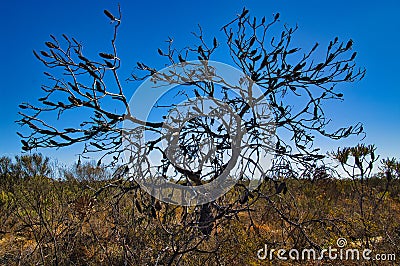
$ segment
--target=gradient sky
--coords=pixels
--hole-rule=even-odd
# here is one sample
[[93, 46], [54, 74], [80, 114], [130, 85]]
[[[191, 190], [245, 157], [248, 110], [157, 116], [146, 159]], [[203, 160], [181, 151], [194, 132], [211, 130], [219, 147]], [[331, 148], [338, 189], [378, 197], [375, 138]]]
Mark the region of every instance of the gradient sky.
[[[310, 47], [317, 41], [324, 46], [337, 36], [344, 42], [350, 38], [354, 39], [354, 50], [358, 52], [357, 65], [367, 68], [367, 74], [363, 81], [341, 87], [345, 100], [337, 103], [332, 107], [334, 123], [341, 126], [362, 122], [368, 136], [362, 141], [368, 144], [375, 143], [378, 148], [379, 155], [399, 158], [400, 143], [399, 139], [400, 97], [399, 78], [400, 2], [395, 0], [368, 1], [354, 0], [317, 1], [281, 0], [250, 0], [246, 1], [224, 0], [208, 1], [122, 1], [123, 22], [119, 34], [118, 46], [123, 68], [121, 74], [123, 78], [127, 78], [137, 61], [158, 63], [157, 48], [165, 46], [165, 40], [170, 36], [174, 38], [175, 46], [180, 47], [196, 43], [190, 32], [197, 30], [197, 24], [202, 25], [205, 35], [221, 37], [220, 27], [238, 14], [245, 5], [254, 16], [272, 18], [272, 13], [281, 12], [280, 20], [292, 26], [298, 24], [299, 29], [295, 37], [294, 43], [301, 47]], [[43, 43], [49, 39], [49, 33], [59, 37], [63, 33], [73, 36], [84, 44], [84, 51], [94, 55], [109, 48], [111, 28], [106, 17], [102, 14], [104, 8], [116, 13], [118, 2], [109, 0], [27, 1], [2, 1], [0, 4], [3, 20], [0, 27], [1, 74], [0, 93], [0, 155], [14, 156], [20, 154], [21, 144], [16, 132], [20, 127], [13, 122], [18, 119], [18, 104], [25, 101], [32, 101], [42, 96], [40, 87], [46, 80], [42, 73], [45, 69], [33, 56], [32, 51], [46, 48]], [[80, 147], [72, 147], [58, 150], [37, 150], [44, 154], [54, 157], [68, 164], [75, 160]], [[328, 144], [333, 150], [338, 146], [355, 145], [361, 138], [352, 138], [347, 140]]]

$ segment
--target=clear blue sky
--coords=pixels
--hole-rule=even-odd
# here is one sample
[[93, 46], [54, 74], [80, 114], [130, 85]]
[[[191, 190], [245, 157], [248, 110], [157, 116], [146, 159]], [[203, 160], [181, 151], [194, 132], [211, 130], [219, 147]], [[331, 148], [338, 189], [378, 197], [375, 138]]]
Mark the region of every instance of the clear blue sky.
[[[400, 2], [395, 0], [374, 1], [370, 0], [301, 1], [297, 0], [251, 0], [245, 1], [229, 0], [207, 1], [122, 1], [123, 23], [120, 30], [119, 53], [123, 61], [122, 77], [128, 77], [136, 61], [157, 62], [157, 48], [162, 47], [168, 36], [174, 37], [176, 45], [180, 47], [195, 43], [189, 32], [196, 30], [197, 24], [201, 24], [208, 36], [221, 36], [220, 27], [246, 6], [253, 15], [268, 17], [277, 12], [281, 12], [281, 21], [293, 25], [298, 24], [300, 28], [294, 41], [300, 46], [311, 46], [315, 41], [326, 44], [337, 35], [344, 42], [351, 38], [355, 41], [354, 49], [358, 52], [357, 63], [367, 68], [367, 74], [364, 80], [343, 89], [345, 101], [336, 103], [331, 111], [336, 112], [333, 118], [336, 125], [346, 125], [360, 121], [364, 123], [367, 134], [366, 143], [375, 143], [378, 147], [378, 152], [384, 156], [400, 157], [399, 125], [400, 111], [399, 69], [400, 55], [399, 51], [400, 31]], [[18, 104], [24, 101], [31, 101], [42, 96], [40, 85], [46, 81], [42, 74], [44, 67], [33, 57], [32, 49], [41, 50], [50, 33], [59, 37], [63, 33], [72, 36], [84, 43], [86, 52], [91, 51], [95, 54], [108, 48], [111, 30], [102, 12], [105, 8], [115, 13], [118, 2], [109, 0], [27, 1], [2, 1], [0, 5], [2, 12], [1, 35], [0, 132], [0, 155], [14, 156], [20, 154], [21, 144], [15, 132], [20, 128], [13, 122], [18, 119]], [[79, 147], [56, 150], [38, 150], [47, 155], [53, 156], [66, 163], [71, 163]], [[333, 144], [332, 149], [339, 145], [349, 145], [358, 142], [357, 137], [346, 141]]]

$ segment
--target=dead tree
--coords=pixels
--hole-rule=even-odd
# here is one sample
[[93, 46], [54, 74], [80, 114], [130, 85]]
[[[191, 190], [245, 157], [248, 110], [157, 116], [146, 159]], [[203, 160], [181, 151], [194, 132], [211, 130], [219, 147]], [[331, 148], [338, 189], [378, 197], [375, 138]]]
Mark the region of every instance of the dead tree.
[[[281, 211], [282, 206], [276, 205], [261, 184], [251, 192], [247, 186], [256, 170], [264, 181], [273, 185], [276, 194], [287, 193], [288, 189], [281, 178], [300, 178], [311, 172], [324, 157], [314, 143], [315, 136], [322, 136], [332, 139], [340, 139], [355, 134], [363, 134], [362, 124], [340, 128], [331, 132], [326, 128], [331, 119], [325, 115], [322, 103], [327, 101], [342, 100], [343, 96], [339, 85], [363, 79], [366, 70], [356, 67], [352, 40], [343, 42], [336, 38], [323, 48], [316, 42], [308, 51], [293, 44], [292, 40], [298, 28], [280, 24], [279, 14], [275, 14], [271, 19], [251, 17], [246, 8], [241, 13], [221, 28], [221, 38], [212, 38], [209, 43], [201, 28], [194, 35], [198, 42], [195, 47], [175, 48], [172, 39], [167, 40], [167, 47], [158, 49], [158, 54], [169, 65], [182, 67], [184, 71], [178, 70], [165, 73], [143, 62], [138, 62], [129, 80], [137, 84], [149, 78], [154, 84], [181, 85], [177, 93], [199, 108], [205, 99], [216, 99], [234, 112], [233, 116], [241, 118], [241, 128], [245, 130], [248, 158], [238, 156], [238, 163], [241, 167], [240, 178], [233, 189], [239, 193], [232, 193], [203, 206], [197, 213], [184, 210], [181, 217], [186, 228], [202, 225], [200, 232], [211, 234], [208, 225], [231, 217], [242, 211], [249, 211], [249, 207], [260, 198], [271, 204], [283, 220], [302, 227]], [[200, 107], [196, 118], [184, 121], [175, 141], [181, 159], [188, 161], [191, 168], [180, 167], [168, 155], [168, 148], [161, 145], [170, 135], [164, 133], [165, 125], [174, 123], [171, 111], [178, 106], [174, 104], [154, 106], [170, 114], [156, 121], [144, 120], [135, 116], [131, 106], [119, 74], [121, 63], [116, 44], [118, 30], [121, 24], [121, 11], [116, 17], [108, 11], [103, 11], [113, 24], [113, 35], [110, 49], [93, 58], [86, 56], [79, 41], [63, 34], [61, 42], [53, 35], [45, 44], [48, 49], [33, 53], [50, 71], [43, 73], [49, 78], [49, 84], [41, 86], [44, 94], [37, 103], [22, 103], [19, 123], [30, 128], [27, 134], [20, 133], [23, 151], [41, 148], [60, 148], [79, 143], [85, 144], [81, 156], [85, 157], [92, 153], [100, 154], [99, 164], [105, 162], [125, 168], [129, 162], [122, 160], [124, 152], [133, 148], [148, 164], [150, 153], [157, 152], [160, 159], [158, 163], [150, 167], [153, 171], [143, 171], [144, 177], [173, 180], [177, 184], [194, 187], [211, 182], [224, 171], [230, 161], [225, 157], [231, 155], [232, 143], [229, 128], [222, 122], [218, 125], [214, 117], [204, 117]], [[238, 88], [215, 74], [209, 62], [218, 60], [215, 53], [219, 49], [229, 54], [231, 61], [226, 63], [233, 65], [247, 77], [243, 86]], [[267, 103], [270, 117], [276, 131], [273, 148], [267, 146], [264, 140], [271, 135], [270, 129], [262, 122], [263, 116], [249, 104], [249, 99]], [[50, 118], [47, 113], [52, 114], [62, 121], [64, 113], [81, 114], [81, 110], [86, 110], [82, 114], [92, 113], [86, 117], [79, 115], [79, 123], [64, 127]], [[141, 142], [134, 142], [128, 147], [123, 140], [124, 136], [136, 134], [133, 128], [150, 134], [154, 138]], [[201, 145], [206, 140], [212, 140], [213, 156], [205, 160]], [[273, 154], [271, 168], [264, 169], [262, 152]], [[218, 79], [199, 80], [198, 71], [205, 71]], [[259, 86], [261, 93], [257, 98], [249, 95], [251, 86]], [[197, 246], [186, 244], [178, 247], [194, 251]], [[154, 204], [150, 203], [151, 217], [157, 218]], [[173, 259], [185, 252], [176, 247]], [[325, 49], [322, 57], [315, 52], [320, 49]], [[196, 59], [197, 69], [189, 68]], [[282, 31], [279, 35], [273, 34], [280, 27]], [[124, 127], [128, 122], [135, 127]], [[124, 186], [123, 193], [130, 189]], [[236, 88], [236, 94], [229, 93]], [[134, 158], [131, 162], [140, 162]]]

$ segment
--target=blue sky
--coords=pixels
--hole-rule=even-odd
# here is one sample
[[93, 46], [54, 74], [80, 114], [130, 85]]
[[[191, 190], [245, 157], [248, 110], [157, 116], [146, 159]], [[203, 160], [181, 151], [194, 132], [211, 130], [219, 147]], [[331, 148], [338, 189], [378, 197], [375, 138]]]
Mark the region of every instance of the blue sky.
[[[201, 24], [207, 36], [223, 37], [219, 29], [246, 6], [254, 16], [271, 18], [273, 13], [281, 12], [281, 21], [293, 26], [297, 23], [299, 27], [294, 43], [301, 47], [311, 47], [316, 40], [322, 45], [337, 36], [344, 42], [351, 38], [355, 41], [354, 48], [358, 53], [357, 64], [367, 69], [367, 76], [360, 82], [343, 87], [344, 101], [329, 107], [332, 113], [335, 125], [345, 125], [363, 121], [367, 134], [366, 143], [376, 143], [380, 155], [399, 158], [400, 142], [398, 138], [400, 110], [399, 69], [400, 55], [398, 51], [400, 22], [398, 18], [400, 3], [394, 0], [369, 1], [353, 0], [318, 1], [278, 0], [256, 0], [240, 1], [230, 0], [206, 1], [122, 1], [123, 23], [120, 30], [118, 46], [123, 68], [121, 74], [123, 78], [128, 77], [136, 61], [158, 63], [157, 48], [165, 46], [165, 40], [170, 36], [174, 38], [175, 44], [179, 47], [196, 43], [189, 33], [197, 29], [197, 24]], [[44, 49], [44, 42], [49, 39], [49, 33], [59, 37], [64, 33], [79, 40], [84, 44], [86, 52], [94, 55], [109, 48], [109, 42], [111, 35], [111, 27], [102, 12], [105, 8], [115, 13], [118, 1], [93, 0], [83, 1], [72, 0], [64, 1], [2, 1], [0, 5], [3, 19], [0, 27], [1, 45], [0, 124], [0, 155], [14, 156], [20, 154], [21, 144], [15, 132], [20, 128], [14, 122], [18, 117], [18, 104], [24, 101], [32, 101], [42, 96], [40, 87], [46, 80], [42, 73], [46, 69], [33, 57], [32, 50]], [[55, 157], [66, 163], [70, 163], [75, 159], [74, 155], [79, 152], [79, 146], [57, 150], [38, 150], [44, 154]], [[353, 138], [340, 142], [330, 143], [333, 149], [339, 146], [355, 144], [360, 138]]]

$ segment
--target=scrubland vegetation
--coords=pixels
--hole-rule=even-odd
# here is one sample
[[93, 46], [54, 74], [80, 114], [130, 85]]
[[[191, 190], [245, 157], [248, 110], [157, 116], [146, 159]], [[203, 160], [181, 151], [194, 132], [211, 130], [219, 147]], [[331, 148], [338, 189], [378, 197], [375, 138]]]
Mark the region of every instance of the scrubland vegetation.
[[[281, 261], [257, 260], [256, 252], [266, 244], [270, 248], [302, 248], [335, 246], [339, 237], [347, 238], [349, 248], [370, 248], [375, 253], [394, 253], [399, 257], [400, 235], [400, 187], [398, 163], [390, 160], [376, 173], [365, 179], [335, 178], [328, 175], [299, 179], [290, 178], [264, 183], [257, 193], [246, 193], [241, 186], [235, 186], [227, 195], [210, 205], [208, 209], [214, 218], [219, 215], [225, 219], [212, 219], [207, 225], [199, 222], [202, 210], [198, 207], [182, 207], [159, 202], [138, 188], [135, 183], [126, 181], [124, 177], [113, 177], [106, 168], [88, 163], [74, 166], [68, 169], [52, 165], [50, 160], [37, 154], [18, 157], [14, 160], [3, 156], [0, 160], [0, 220], [0, 265], [7, 265], [229, 265], [268, 265], [285, 264]], [[234, 198], [233, 194], [243, 195], [238, 202], [230, 202], [232, 209], [228, 212], [218, 209], [220, 202]], [[330, 261], [338, 264], [355, 263], [350, 261]], [[286, 185], [287, 190], [278, 189], [277, 183]], [[312, 261], [290, 262], [312, 265]]]

